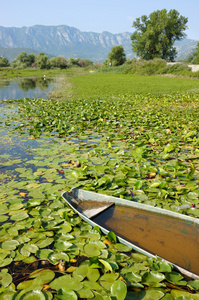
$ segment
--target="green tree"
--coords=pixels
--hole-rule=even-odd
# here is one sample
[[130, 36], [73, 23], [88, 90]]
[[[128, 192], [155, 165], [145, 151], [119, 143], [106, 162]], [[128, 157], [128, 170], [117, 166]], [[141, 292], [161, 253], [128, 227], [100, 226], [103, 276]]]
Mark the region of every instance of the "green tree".
[[0, 67], [8, 67], [9, 66], [9, 62], [7, 58], [5, 57], [0, 57]]
[[31, 53], [32, 54], [28, 54], [27, 57], [26, 61], [27, 67], [30, 67], [34, 64], [35, 60], [35, 55]]
[[105, 61], [106, 66], [107, 64], [111, 64], [113, 66], [118, 66], [124, 64], [126, 60], [126, 56], [124, 52], [124, 49], [122, 45], [118, 45], [120, 46], [116, 46], [112, 47], [111, 51], [108, 55], [108, 60]]
[[47, 66], [47, 59], [48, 59], [46, 54], [42, 52], [41, 52], [36, 56], [35, 61], [36, 64], [39, 69], [45, 69]]
[[80, 65], [78, 63], [79, 59], [77, 58], [69, 58], [68, 62], [68, 66], [71, 67], [77, 66], [76, 67]]
[[31, 67], [35, 61], [35, 55], [33, 54], [28, 54], [24, 51], [22, 51], [16, 58], [12, 63], [12, 66], [15, 67], [19, 67], [24, 68]]
[[27, 53], [24, 51], [20, 53], [16, 58], [16, 60], [20, 62], [21, 63], [25, 64], [27, 60]]
[[78, 61], [78, 65], [81, 67], [85, 68], [86, 67], [94, 65], [93, 64], [93, 62], [91, 60], [83, 58], [82, 60], [81, 57]]
[[190, 63], [195, 64], [199, 64], [199, 41], [197, 44], [196, 51], [191, 54], [188, 58], [187, 61]]
[[134, 51], [137, 55], [137, 56], [142, 58], [148, 60], [155, 58], [161, 58], [169, 61], [173, 61], [177, 53], [174, 45], [174, 41], [183, 39], [187, 35], [183, 32], [187, 29], [188, 18], [180, 15], [179, 12], [174, 9], [167, 12], [167, 9], [153, 11], [149, 16], [144, 15], [136, 19], [133, 23], [133, 27], [137, 30], [131, 35], [133, 53]]

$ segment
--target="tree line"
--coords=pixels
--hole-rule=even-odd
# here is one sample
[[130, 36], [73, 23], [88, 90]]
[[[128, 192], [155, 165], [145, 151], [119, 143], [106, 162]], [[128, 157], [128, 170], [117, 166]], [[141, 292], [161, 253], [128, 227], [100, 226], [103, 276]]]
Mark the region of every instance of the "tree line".
[[24, 68], [29, 68], [50, 69], [57, 68], [64, 69], [76, 66], [81, 67], [87, 67], [93, 65], [93, 63], [91, 60], [82, 58], [69, 58], [68, 60], [64, 57], [58, 56], [60, 57], [56, 57], [48, 58], [48, 57], [45, 53], [41, 52], [37, 55], [32, 54], [28, 54], [24, 51], [23, 51], [11, 62], [9, 63], [8, 59], [4, 57], [0, 57], [0, 67]]

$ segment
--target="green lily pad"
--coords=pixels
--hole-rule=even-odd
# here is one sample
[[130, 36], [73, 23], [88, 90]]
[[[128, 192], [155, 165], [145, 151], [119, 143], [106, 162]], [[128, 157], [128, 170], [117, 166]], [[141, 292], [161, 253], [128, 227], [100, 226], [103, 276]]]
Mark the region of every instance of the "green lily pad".
[[49, 285], [52, 289], [58, 290], [64, 287], [64, 288], [71, 289], [77, 291], [83, 288], [83, 283], [76, 280], [69, 275], [64, 275], [60, 277], [53, 280]]
[[165, 276], [166, 280], [176, 285], [180, 285], [185, 286], [187, 285], [187, 282], [181, 279], [184, 279], [182, 275], [179, 273], [173, 271], [169, 273], [166, 273]]
[[192, 300], [199, 299], [199, 295], [196, 295], [195, 293], [195, 295], [185, 291], [174, 290], [174, 288], [171, 292], [171, 296], [175, 298], [173, 299], [185, 300], [189, 300], [187, 299]]
[[45, 238], [44, 240], [40, 240], [34, 244], [40, 248], [44, 248], [48, 246], [53, 243], [54, 239], [49, 237]]
[[94, 297], [94, 295], [92, 291], [87, 287], [83, 287], [82, 289], [77, 292], [78, 295], [80, 299], [85, 299], [83, 298], [89, 299]]
[[37, 251], [36, 254], [39, 259], [47, 259], [50, 254], [54, 253], [54, 251], [50, 249], [41, 249]]
[[1, 243], [1, 248], [5, 250], [14, 250], [18, 247], [19, 243], [17, 240], [7, 240], [9, 241], [5, 241]]
[[[131, 283], [136, 283], [141, 282], [142, 278], [143, 277], [133, 272], [127, 272], [124, 276], [125, 280], [126, 280]], [[143, 285], [142, 286], [143, 288]]]
[[9, 286], [12, 282], [12, 276], [9, 274], [5, 272], [0, 272], [0, 286], [3, 286], [5, 288]]
[[58, 233], [69, 233], [70, 232], [72, 228], [70, 224], [67, 222], [65, 222], [59, 226], [60, 228], [58, 231]]
[[39, 290], [32, 290], [34, 291], [29, 291], [24, 293], [23, 296], [20, 297], [20, 299], [27, 300], [46, 300], [45, 294], [41, 291]]
[[119, 243], [115, 243], [117, 244], [114, 244], [114, 248], [115, 248], [119, 251], [124, 252], [128, 252], [132, 250], [132, 248], [123, 244]]
[[69, 257], [66, 253], [62, 252], [53, 252], [49, 254], [48, 257], [49, 261], [53, 264], [55, 265], [59, 263], [60, 261], [61, 260], [65, 262], [69, 262]]
[[198, 217], [199, 219], [199, 209], [195, 208], [190, 208], [186, 210], [187, 214], [189, 214], [195, 217]]
[[73, 244], [67, 241], [59, 241], [61, 242], [57, 241], [54, 246], [54, 249], [60, 251], [65, 251], [69, 249]]
[[31, 199], [27, 202], [27, 206], [28, 208], [33, 207], [39, 206], [41, 204], [42, 200], [38, 199]]
[[53, 280], [55, 276], [55, 274], [52, 270], [48, 269], [39, 269], [35, 271], [30, 274], [29, 278], [37, 278], [37, 282], [40, 284], [43, 283], [41, 284], [46, 284]]
[[108, 234], [108, 238], [110, 242], [111, 241], [113, 243], [117, 243], [117, 238], [114, 232], [110, 231]]
[[29, 217], [29, 216], [26, 212], [22, 211], [22, 212], [17, 213], [11, 216], [10, 219], [14, 221], [20, 221], [25, 219]]
[[116, 299], [120, 300], [124, 300], [126, 296], [127, 292], [127, 288], [126, 284], [122, 281], [120, 280], [116, 280], [111, 287], [111, 295], [115, 297]]
[[154, 300], [158, 300], [162, 299], [165, 294], [162, 290], [158, 289], [149, 288], [148, 290], [139, 292], [139, 295], [140, 299], [149, 300], [153, 299]]
[[104, 249], [106, 247], [105, 244], [100, 241], [94, 241], [92, 242], [91, 242], [87, 244], [85, 244], [84, 249], [85, 252], [88, 256], [89, 257], [99, 256], [101, 252], [101, 249]]
[[100, 273], [97, 269], [93, 269], [90, 267], [88, 262], [87, 261], [83, 263], [78, 267], [77, 268], [73, 273], [74, 278], [77, 277], [77, 278], [81, 277], [83, 280], [86, 276], [91, 282], [96, 282], [99, 278], [100, 277]]
[[199, 291], [199, 279], [197, 280], [189, 281], [187, 285], [194, 290]]
[[15, 204], [11, 204], [9, 207], [9, 211], [13, 211], [20, 210], [24, 205], [21, 203], [13, 203]]
[[16, 292], [12, 291], [5, 291], [1, 293], [0, 294], [0, 299], [3, 300], [12, 300]]
[[5, 260], [0, 261], [0, 267], [4, 267], [9, 265], [13, 260], [13, 258], [12, 257], [8, 257], [4, 259]]
[[6, 215], [0, 215], [0, 223], [2, 222], [6, 222], [4, 221], [8, 220], [9, 217]]
[[38, 249], [38, 247], [36, 245], [32, 244], [23, 244], [25, 245], [21, 245], [19, 248], [19, 253], [24, 256], [29, 256], [31, 252], [32, 253], [36, 253]]
[[109, 290], [111, 289], [111, 287], [117, 279], [118, 279], [119, 275], [118, 273], [110, 273], [108, 274], [109, 273], [102, 275], [99, 280], [100, 285], [106, 289]]
[[150, 271], [152, 272], [147, 272], [143, 274], [142, 279], [142, 284], [149, 285], [147, 286], [154, 287], [159, 287], [163, 285], [160, 282], [164, 280], [165, 278], [164, 274], [154, 271]]
[[64, 287], [64, 288], [59, 289], [57, 293], [57, 295], [55, 295], [55, 299], [60, 300], [64, 300], [68, 299], [73, 300], [77, 300], [78, 298], [76, 294], [73, 290], [69, 289], [68, 289]]
[[104, 266], [105, 272], [109, 271], [112, 272], [113, 270], [111, 264], [109, 264], [106, 260], [100, 259], [99, 258], [99, 262]]

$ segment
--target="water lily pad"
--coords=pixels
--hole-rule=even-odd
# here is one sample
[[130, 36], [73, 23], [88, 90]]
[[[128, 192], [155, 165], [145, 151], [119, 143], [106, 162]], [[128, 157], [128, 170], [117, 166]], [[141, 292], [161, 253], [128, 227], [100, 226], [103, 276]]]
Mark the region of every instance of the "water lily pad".
[[189, 281], [188, 284], [188, 286], [197, 291], [199, 291], [199, 279], [197, 280]]
[[117, 238], [114, 232], [110, 231], [108, 234], [108, 237], [109, 241], [113, 243], [117, 243]]
[[10, 219], [14, 221], [20, 221], [25, 219], [29, 217], [29, 215], [24, 211], [17, 213], [11, 216]]
[[65, 288], [65, 287], [61, 288], [60, 288], [57, 293], [57, 295], [55, 295], [55, 299], [60, 300], [64, 300], [68, 299], [73, 300], [77, 300], [78, 298], [76, 294], [73, 290]]
[[120, 280], [116, 280], [111, 287], [111, 295], [115, 297], [116, 299], [120, 300], [124, 300], [126, 296], [127, 292], [127, 288], [126, 284], [122, 281]]
[[101, 252], [101, 249], [104, 249], [106, 247], [105, 244], [100, 241], [95, 241], [91, 242], [87, 244], [85, 244], [84, 249], [85, 253], [90, 257], [99, 256]]
[[99, 258], [99, 262], [104, 266], [105, 272], [109, 271], [112, 272], [113, 271], [112, 268], [111, 264], [109, 264], [106, 260], [100, 259]]
[[190, 208], [186, 210], [187, 214], [189, 214], [195, 217], [198, 217], [199, 219], [199, 209], [195, 208]]
[[3, 286], [5, 288], [9, 286], [11, 284], [12, 280], [12, 276], [8, 273], [4, 272], [0, 272], [0, 286]]
[[58, 290], [64, 287], [65, 288], [71, 289], [77, 291], [83, 288], [83, 283], [76, 280], [69, 275], [64, 275], [60, 277], [53, 280], [49, 285], [52, 289]]
[[77, 292], [77, 293], [80, 298], [81, 300], [81, 298], [84, 299], [84, 298], [89, 299], [94, 297], [94, 295], [92, 291], [87, 287], [83, 287], [82, 289]]
[[158, 300], [162, 299], [165, 294], [161, 289], [157, 289], [149, 288], [148, 290], [139, 292], [139, 295], [140, 299], [149, 300], [153, 299], [154, 300]]
[[41, 199], [31, 199], [27, 202], [27, 206], [28, 208], [31, 207], [35, 207], [40, 205], [42, 201]]
[[142, 284], [149, 285], [147, 286], [154, 287], [159, 287], [163, 285], [160, 282], [164, 280], [165, 278], [164, 274], [158, 272], [152, 271], [151, 272], [147, 272], [143, 274], [142, 279]]
[[15, 204], [11, 204], [9, 207], [9, 211], [16, 210], [17, 210], [21, 209], [24, 205], [21, 203], [13, 203]]
[[111, 287], [116, 280], [118, 279], [119, 275], [118, 273], [112, 273], [108, 274], [109, 273], [102, 275], [99, 280], [100, 285], [106, 289], [109, 290], [111, 289]]
[[54, 253], [54, 251], [50, 249], [41, 249], [37, 251], [36, 254], [39, 259], [47, 259], [50, 254]]
[[9, 265], [13, 260], [13, 258], [12, 257], [8, 257], [4, 259], [5, 260], [0, 261], [0, 267], [4, 267]]
[[5, 291], [1, 293], [0, 294], [0, 299], [3, 300], [12, 300], [14, 296], [14, 294], [17, 292], [11, 291]]
[[18, 247], [19, 243], [17, 240], [7, 240], [9, 241], [5, 241], [1, 243], [1, 248], [5, 250], [14, 250]]
[[53, 264], [55, 264], [55, 265], [59, 263], [60, 261], [61, 260], [65, 262], [69, 262], [69, 257], [66, 253], [62, 252], [53, 252], [49, 254], [48, 257], [49, 261]]
[[128, 252], [132, 250], [132, 248], [123, 244], [119, 243], [115, 243], [117, 244], [114, 244], [114, 248], [115, 248], [119, 251], [124, 252]]
[[40, 241], [36, 242], [36, 246], [38, 246], [40, 248], [44, 248], [48, 246], [53, 243], [54, 239], [49, 237], [47, 237], [43, 240], [38, 240]]
[[182, 275], [179, 273], [173, 271], [169, 273], [167, 273], [165, 274], [166, 280], [176, 285], [180, 285], [185, 286], [187, 285], [187, 282], [181, 279], [184, 279]]
[[174, 299], [185, 300], [192, 299], [190, 300], [194, 299], [192, 300], [196, 299], [199, 299], [199, 295], [195, 295], [185, 291], [173, 290], [171, 292], [171, 296], [175, 298]]
[[19, 253], [24, 256], [29, 256], [31, 252], [32, 253], [36, 253], [39, 248], [37, 248], [39, 247], [33, 244], [23, 244], [25, 245], [21, 245], [19, 248]]
[[37, 278], [37, 282], [40, 284], [43, 283], [41, 284], [46, 284], [53, 280], [55, 276], [55, 274], [52, 270], [48, 269], [39, 269], [35, 271], [30, 274], [29, 278]]
[[41, 291], [39, 290], [32, 290], [34, 291], [29, 291], [24, 293], [23, 296], [20, 297], [20, 299], [27, 300], [46, 300], [45, 294]]
[[27, 185], [26, 186], [27, 189], [32, 189], [30, 188], [36, 189], [40, 187], [40, 184], [39, 184], [35, 182], [31, 183]]
[[9, 217], [6, 215], [0, 215], [0, 223], [2, 222], [6, 222], [4, 221], [8, 220]]

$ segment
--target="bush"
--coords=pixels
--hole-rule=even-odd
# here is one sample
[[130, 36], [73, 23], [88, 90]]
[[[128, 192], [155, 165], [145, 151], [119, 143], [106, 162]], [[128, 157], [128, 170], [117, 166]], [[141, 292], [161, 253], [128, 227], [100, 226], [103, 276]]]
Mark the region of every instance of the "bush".
[[166, 74], [180, 75], [184, 76], [191, 75], [192, 72], [190, 67], [189, 67], [185, 64], [179, 63], [178, 63], [171, 65], [167, 65], [166, 70]]
[[137, 60], [138, 59], [134, 59], [131, 61], [126, 63], [126, 67], [123, 72], [123, 73], [127, 74], [142, 75], [151, 75], [168, 74], [186, 76], [192, 77], [196, 77], [198, 76], [193, 76], [193, 73], [187, 64], [178, 63], [170, 65], [169, 64], [168, 66], [166, 61], [162, 59], [157, 58], [149, 61], [141, 59]]
[[132, 61], [127, 63], [127, 66], [125, 70], [124, 69], [124, 73], [129, 73], [137, 75], [149, 75], [160, 74], [164, 73], [164, 71], [166, 67], [166, 61], [162, 59], [157, 58], [153, 60], [146, 60], [142, 59], [136, 60], [138, 59], [133, 59]]

